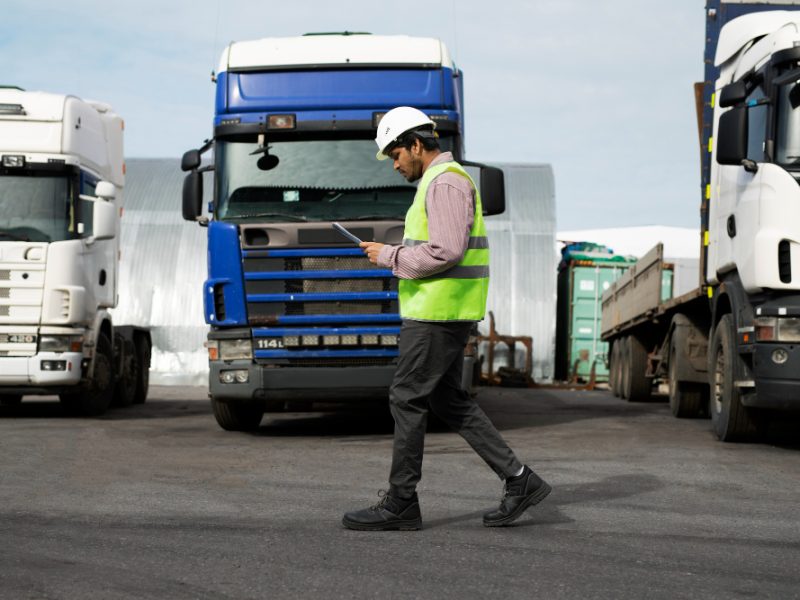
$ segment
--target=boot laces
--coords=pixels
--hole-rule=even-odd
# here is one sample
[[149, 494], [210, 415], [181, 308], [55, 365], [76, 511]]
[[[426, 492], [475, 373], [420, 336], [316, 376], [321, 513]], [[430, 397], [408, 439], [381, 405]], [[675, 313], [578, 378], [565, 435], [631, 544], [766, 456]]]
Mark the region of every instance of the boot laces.
[[379, 490], [377, 495], [378, 495], [380, 499], [377, 503], [370, 507], [370, 510], [376, 511], [380, 509], [385, 507], [385, 505], [389, 502], [390, 498], [388, 491], [384, 490]]

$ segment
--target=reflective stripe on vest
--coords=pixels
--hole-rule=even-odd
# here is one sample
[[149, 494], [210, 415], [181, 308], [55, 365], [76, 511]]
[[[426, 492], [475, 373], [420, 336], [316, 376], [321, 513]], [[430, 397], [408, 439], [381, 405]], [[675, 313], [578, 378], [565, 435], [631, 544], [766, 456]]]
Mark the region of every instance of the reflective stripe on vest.
[[423, 175], [411, 206], [406, 214], [403, 246], [413, 246], [429, 242], [428, 224], [425, 201], [431, 182], [439, 175], [446, 172], [453, 172], [467, 179], [475, 192], [475, 204], [474, 217], [466, 251], [460, 262], [451, 268], [424, 279], [400, 279], [398, 286], [401, 317], [425, 321], [476, 321], [484, 318], [489, 276], [489, 252], [480, 196], [475, 184], [461, 165], [455, 162], [447, 162], [427, 168]]

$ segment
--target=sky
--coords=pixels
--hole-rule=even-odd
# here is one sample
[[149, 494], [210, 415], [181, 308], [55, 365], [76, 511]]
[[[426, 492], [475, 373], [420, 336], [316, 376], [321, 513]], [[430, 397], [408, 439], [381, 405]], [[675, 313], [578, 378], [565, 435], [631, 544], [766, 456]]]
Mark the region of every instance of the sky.
[[485, 162], [549, 163], [555, 175], [558, 230], [645, 225], [696, 227], [700, 220], [699, 146], [692, 84], [703, 75], [704, 0], [499, 0], [440, 0], [436, 2], [387, 2], [383, 0], [295, 0], [288, 2], [269, 0], [140, 0], [125, 3], [112, 0], [30, 0], [21, 4], [6, 0], [0, 25], [0, 52], [4, 58], [0, 84], [73, 95], [109, 103], [126, 120], [126, 157], [178, 157], [211, 136], [214, 90], [210, 75], [228, 42], [324, 31], [365, 31], [377, 34], [401, 34], [440, 38], [448, 47], [456, 63], [464, 71], [466, 157]]

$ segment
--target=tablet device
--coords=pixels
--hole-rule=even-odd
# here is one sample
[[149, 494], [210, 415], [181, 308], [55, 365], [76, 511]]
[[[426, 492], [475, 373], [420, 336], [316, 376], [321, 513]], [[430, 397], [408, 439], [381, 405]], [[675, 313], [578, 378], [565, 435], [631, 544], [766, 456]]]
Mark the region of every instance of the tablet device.
[[362, 244], [362, 240], [353, 234], [340, 224], [337, 222], [333, 222], [332, 225], [334, 229], [335, 229], [344, 236], [354, 243], [358, 245]]

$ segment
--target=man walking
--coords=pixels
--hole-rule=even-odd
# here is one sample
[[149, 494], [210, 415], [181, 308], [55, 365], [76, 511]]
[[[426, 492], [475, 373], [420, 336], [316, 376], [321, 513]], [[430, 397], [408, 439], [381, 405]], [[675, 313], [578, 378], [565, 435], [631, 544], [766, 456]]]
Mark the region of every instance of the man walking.
[[388, 112], [379, 123], [376, 140], [379, 160], [392, 159], [395, 169], [409, 181], [420, 181], [413, 203], [406, 214], [403, 245], [394, 247], [375, 242], [364, 242], [360, 245], [371, 262], [392, 270], [399, 279], [399, 300], [402, 319], [398, 365], [390, 391], [390, 406], [395, 423], [394, 444], [388, 491], [377, 505], [344, 514], [343, 526], [360, 530], [416, 530], [423, 526], [416, 488], [420, 479], [428, 410], [432, 410], [446, 424], [461, 435], [505, 483], [501, 506], [483, 516], [484, 526], [506, 526], [549, 494], [551, 487], [520, 462], [472, 397], [461, 388], [463, 352], [474, 323], [483, 319], [488, 288], [489, 253], [479, 194], [473, 181], [450, 153], [440, 151], [434, 124], [423, 112], [410, 107], [398, 107]]

